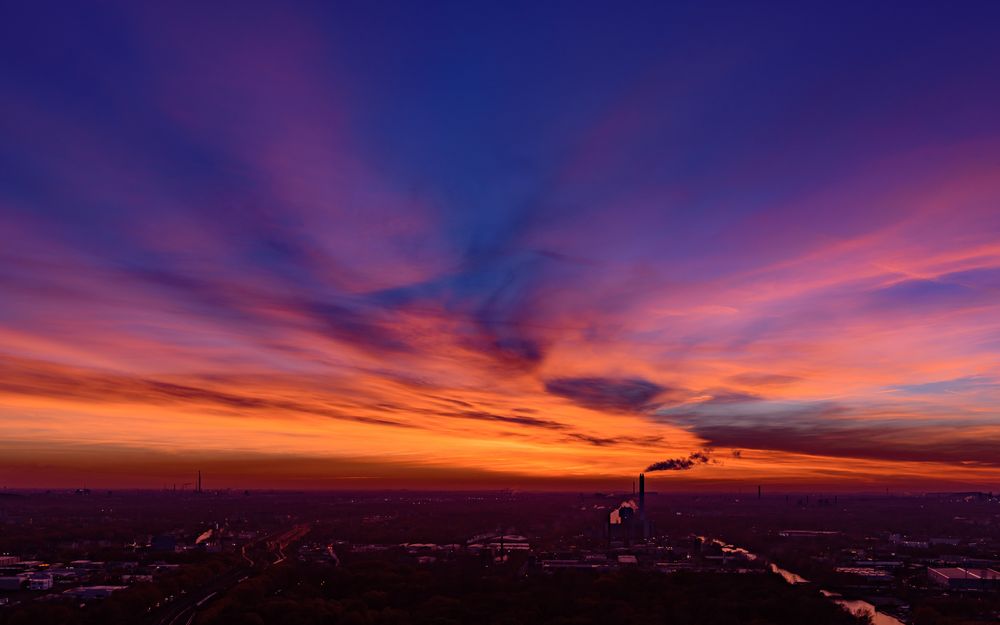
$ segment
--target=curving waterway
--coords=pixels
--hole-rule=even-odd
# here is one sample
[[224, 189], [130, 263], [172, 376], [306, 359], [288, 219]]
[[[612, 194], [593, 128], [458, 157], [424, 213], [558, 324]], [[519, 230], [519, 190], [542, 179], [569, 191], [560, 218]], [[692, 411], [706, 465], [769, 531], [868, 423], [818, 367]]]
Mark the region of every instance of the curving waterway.
[[[904, 622], [888, 614], [879, 611], [871, 604], [862, 600], [851, 600], [845, 599], [839, 594], [824, 590], [819, 591], [827, 598], [853, 613], [863, 612], [871, 616], [873, 625], [906, 625]], [[722, 540], [707, 538], [699, 535], [703, 542], [711, 542], [720, 546], [724, 554], [729, 553], [739, 554], [755, 561], [759, 556], [743, 548], [731, 545]], [[808, 583], [808, 580], [797, 574], [786, 570], [771, 562], [769, 566], [771, 571], [778, 574], [788, 583], [793, 585], [798, 584]]]
[[[879, 611], [871, 603], [861, 600], [852, 600], [844, 599], [837, 593], [821, 590], [822, 594], [839, 605], [853, 613], [865, 613], [871, 616], [873, 625], [905, 625], [902, 621], [890, 615]], [[806, 579], [799, 575], [781, 568], [771, 562], [770, 569], [781, 576], [788, 584], [796, 584], [809, 583]]]

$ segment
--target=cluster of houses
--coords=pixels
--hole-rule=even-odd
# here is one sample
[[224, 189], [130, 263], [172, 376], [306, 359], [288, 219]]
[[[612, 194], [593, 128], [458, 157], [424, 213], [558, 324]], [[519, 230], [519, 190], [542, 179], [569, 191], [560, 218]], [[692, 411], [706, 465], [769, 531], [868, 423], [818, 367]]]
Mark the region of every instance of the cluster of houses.
[[7, 600], [2, 604], [10, 603], [11, 596], [35, 592], [48, 592], [52, 598], [70, 597], [84, 601], [105, 598], [114, 592], [136, 583], [151, 582], [156, 574], [176, 569], [180, 565], [163, 563], [141, 565], [137, 562], [105, 562], [82, 559], [68, 562], [47, 562], [36, 560], [22, 560], [17, 556], [0, 554], [0, 596]]

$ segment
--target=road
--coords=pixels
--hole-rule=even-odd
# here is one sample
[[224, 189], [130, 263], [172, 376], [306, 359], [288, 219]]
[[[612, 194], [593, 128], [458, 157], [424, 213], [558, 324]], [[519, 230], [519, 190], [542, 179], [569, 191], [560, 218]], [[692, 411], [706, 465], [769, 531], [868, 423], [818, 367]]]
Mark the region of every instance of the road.
[[300, 539], [310, 531], [310, 526], [307, 524], [300, 524], [268, 542], [269, 549], [276, 553], [277, 559], [271, 564], [279, 564], [286, 560], [285, 549], [291, 543]]
[[[205, 587], [178, 599], [167, 606], [149, 622], [155, 625], [192, 625], [199, 609], [254, 574], [258, 574], [272, 566], [280, 564], [287, 559], [285, 551], [289, 545], [305, 536], [311, 529], [308, 524], [300, 524], [280, 533], [248, 543], [241, 548], [241, 555], [245, 564], [234, 568], [218, 577]], [[259, 545], [265, 546], [262, 554], [255, 548]]]
[[198, 609], [222, 593], [229, 590], [247, 576], [249, 570], [242, 567], [238, 567], [218, 577], [211, 583], [197, 592], [184, 595], [164, 608], [162, 612], [151, 621], [157, 625], [190, 625], [193, 621]]

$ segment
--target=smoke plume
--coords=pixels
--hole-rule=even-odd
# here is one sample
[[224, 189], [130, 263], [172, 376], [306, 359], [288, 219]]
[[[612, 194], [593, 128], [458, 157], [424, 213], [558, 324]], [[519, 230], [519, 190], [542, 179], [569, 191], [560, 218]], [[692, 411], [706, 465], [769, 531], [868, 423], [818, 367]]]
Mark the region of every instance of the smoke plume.
[[665, 471], [677, 471], [688, 470], [697, 465], [710, 463], [710, 458], [707, 452], [701, 451], [691, 453], [687, 458], [679, 458], [669, 459], [654, 463], [648, 466], [645, 470], [646, 472]]

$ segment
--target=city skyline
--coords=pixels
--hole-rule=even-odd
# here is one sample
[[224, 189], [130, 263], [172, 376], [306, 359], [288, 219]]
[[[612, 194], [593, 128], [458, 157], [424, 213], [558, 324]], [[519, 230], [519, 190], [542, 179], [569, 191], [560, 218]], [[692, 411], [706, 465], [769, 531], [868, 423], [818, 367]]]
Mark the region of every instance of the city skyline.
[[998, 7], [979, 2], [952, 7], [794, 5], [782, 7], [645, 4], [628, 11], [597, 3], [409, 6], [251, 2], [234, 7], [177, 5], [5, 6], [0, 45], [10, 62], [0, 72], [0, 417], [0, 487], [161, 488], [204, 470], [207, 488], [624, 489], [647, 466], [675, 469], [646, 475], [649, 490], [767, 488], [849, 490], [991, 488], [1000, 478], [1000, 98]]

